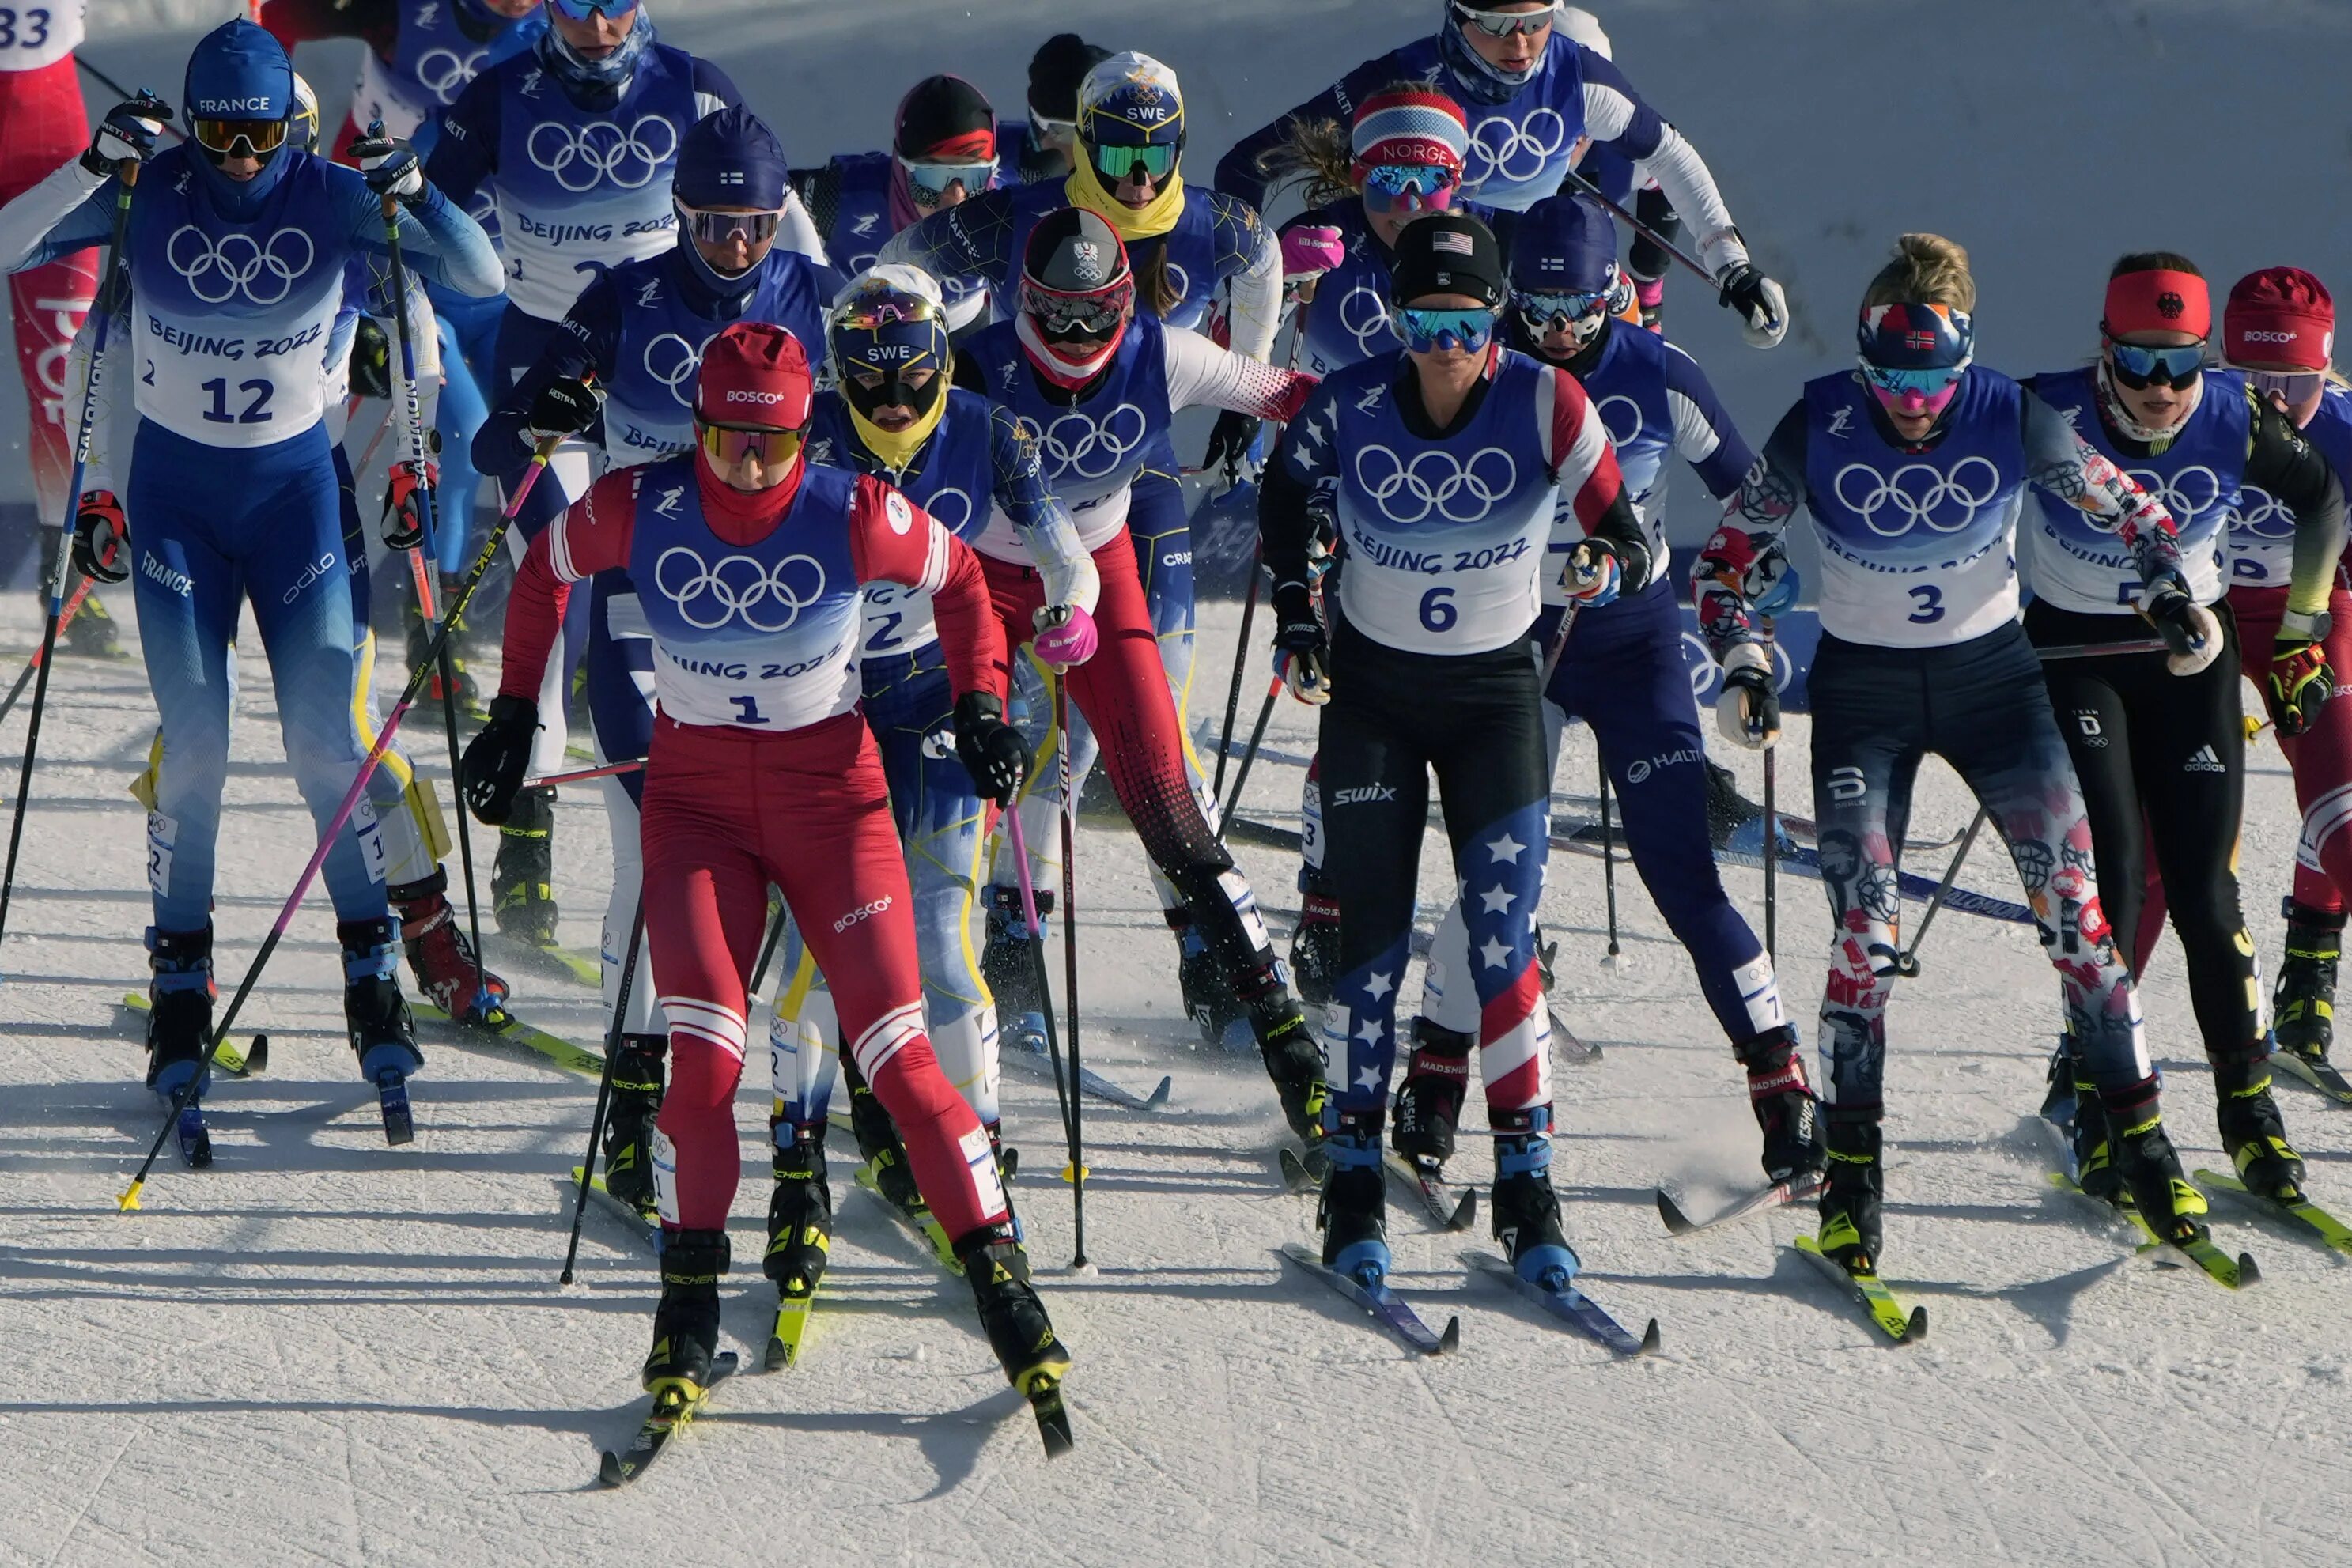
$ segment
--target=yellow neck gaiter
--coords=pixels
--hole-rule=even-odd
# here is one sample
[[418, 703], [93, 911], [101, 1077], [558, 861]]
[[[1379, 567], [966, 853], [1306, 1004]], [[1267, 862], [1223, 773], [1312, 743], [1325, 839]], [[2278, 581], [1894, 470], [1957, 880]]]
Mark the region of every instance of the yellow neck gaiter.
[[1102, 185], [1090, 160], [1082, 157], [1066, 180], [1066, 192], [1072, 204], [1092, 212], [1104, 218], [1126, 243], [1162, 235], [1173, 229], [1185, 208], [1184, 186], [1181, 170], [1172, 173], [1153, 201], [1141, 210], [1129, 207]]
[[[854, 429], [862, 444], [886, 464], [894, 476], [904, 473], [941, 423], [950, 401], [948, 391], [944, 386], [929, 410], [906, 429], [895, 432], [886, 431], [872, 423], [851, 403], [849, 409]], [[948, 372], [942, 368], [940, 375], [946, 376]]]

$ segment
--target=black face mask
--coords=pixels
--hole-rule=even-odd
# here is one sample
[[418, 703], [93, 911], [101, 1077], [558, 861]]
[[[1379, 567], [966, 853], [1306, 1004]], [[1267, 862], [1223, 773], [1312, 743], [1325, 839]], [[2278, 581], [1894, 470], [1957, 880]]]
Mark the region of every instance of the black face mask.
[[856, 411], [871, 422], [878, 410], [887, 407], [904, 407], [912, 410], [917, 418], [922, 418], [944, 394], [950, 379], [942, 370], [919, 389], [906, 380], [908, 370], [924, 367], [895, 363], [886, 367], [857, 362], [849, 367], [850, 371], [881, 371], [883, 379], [879, 385], [869, 390], [854, 372], [843, 374], [839, 389]]

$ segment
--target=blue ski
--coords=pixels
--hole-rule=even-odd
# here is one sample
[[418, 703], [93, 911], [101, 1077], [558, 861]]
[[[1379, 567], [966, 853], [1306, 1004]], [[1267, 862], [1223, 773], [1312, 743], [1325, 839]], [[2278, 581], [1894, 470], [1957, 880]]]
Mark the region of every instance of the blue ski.
[[1414, 1351], [1432, 1355], [1454, 1350], [1459, 1343], [1459, 1317], [1450, 1317], [1443, 1334], [1433, 1333], [1407, 1304], [1382, 1283], [1365, 1284], [1325, 1266], [1312, 1249], [1297, 1242], [1286, 1242], [1281, 1249], [1284, 1256], [1360, 1307]]
[[1521, 1278], [1508, 1262], [1494, 1254], [1477, 1249], [1465, 1249], [1461, 1255], [1465, 1262], [1507, 1284], [1523, 1297], [1588, 1334], [1621, 1356], [1636, 1357], [1657, 1352], [1661, 1335], [1656, 1319], [1651, 1318], [1638, 1339], [1572, 1284], [1555, 1291]]

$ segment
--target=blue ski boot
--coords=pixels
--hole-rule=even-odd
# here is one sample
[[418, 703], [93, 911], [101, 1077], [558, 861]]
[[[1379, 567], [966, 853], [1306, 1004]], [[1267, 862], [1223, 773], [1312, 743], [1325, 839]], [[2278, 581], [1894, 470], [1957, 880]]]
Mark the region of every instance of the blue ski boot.
[[1567, 1287], [1581, 1264], [1562, 1232], [1559, 1200], [1550, 1180], [1549, 1105], [1514, 1112], [1489, 1112], [1495, 1129], [1496, 1176], [1491, 1194], [1491, 1229], [1521, 1280], [1555, 1292]]
[[1318, 1226], [1323, 1232], [1322, 1260], [1328, 1268], [1368, 1286], [1383, 1281], [1391, 1263], [1385, 1234], [1385, 1178], [1382, 1171], [1381, 1111], [1367, 1112], [1332, 1113], [1334, 1128], [1322, 1141], [1321, 1151], [1329, 1160], [1318, 1205]]
[[194, 1169], [209, 1166], [213, 1155], [198, 1099], [206, 1085], [196, 1078], [211, 1039], [215, 995], [212, 962], [213, 932], [209, 925], [192, 932], [164, 932], [150, 926], [145, 933], [152, 970], [146, 1043], [149, 1056], [146, 1083], [167, 1107], [176, 1106], [174, 1133], [184, 1161]]
[[345, 1007], [348, 1035], [363, 1077], [378, 1090], [387, 1143], [401, 1145], [412, 1141], [415, 1131], [405, 1082], [423, 1066], [423, 1056], [415, 1040], [413, 1021], [396, 978], [401, 950], [397, 920], [388, 917], [338, 924], [337, 934], [342, 949], [347, 983]]
[[[984, 890], [987, 926], [980, 968], [997, 1006], [1001, 1046], [1044, 1057], [1048, 1051], [1044, 1000], [1037, 985], [1035, 961], [1018, 887], [990, 883]], [[1041, 889], [1035, 895], [1041, 926], [1051, 917], [1054, 895]]]

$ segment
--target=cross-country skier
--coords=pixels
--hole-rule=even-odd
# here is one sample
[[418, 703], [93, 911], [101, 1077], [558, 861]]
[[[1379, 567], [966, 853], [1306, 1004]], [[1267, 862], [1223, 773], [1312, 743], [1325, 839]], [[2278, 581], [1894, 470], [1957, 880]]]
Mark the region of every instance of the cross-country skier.
[[[68, 409], [79, 382], [68, 379], [69, 350], [89, 311], [97, 288], [97, 252], [64, 253], [37, 267], [16, 271], [8, 283], [17, 361], [28, 409], [26, 454], [35, 492], [41, 584], [37, 590], [46, 612], [47, 568], [61, 540], [72, 460], [72, 425]], [[0, 204], [13, 201], [84, 147], [87, 119], [74, 54], [83, 37], [86, 0], [56, 0], [42, 8], [8, 11], [0, 46]], [[121, 652], [111, 621], [94, 591], [87, 596], [60, 642], [66, 651], [106, 656]]]
[[[1261, 486], [1265, 559], [1273, 574], [1276, 665], [1293, 695], [1318, 706], [1328, 865], [1341, 914], [1341, 967], [1325, 1024], [1326, 1060], [1336, 1080], [1323, 1117], [1329, 1161], [1318, 1215], [1327, 1265], [1369, 1282], [1387, 1272], [1381, 1148], [1400, 980], [1404, 978], [1433, 768], [1473, 933], [1480, 1061], [1496, 1143], [1493, 1229], [1522, 1278], [1557, 1288], [1579, 1265], [1564, 1239], [1550, 1176], [1549, 1035], [1534, 941], [1547, 853], [1549, 788], [1536, 663], [1528, 656], [1556, 528], [1584, 538], [1569, 557], [1568, 591], [1592, 605], [1648, 584], [1653, 561], [1600, 420], [1573, 378], [1494, 340], [1509, 285], [1495, 235], [1475, 215], [1438, 212], [1410, 225], [1396, 240], [1393, 292], [1401, 348], [1344, 369], [1320, 385], [1283, 435]], [[1328, 632], [1314, 604], [1309, 549], [1325, 529], [1337, 529], [1346, 556]]]
[[501, 703], [523, 720], [519, 732], [484, 731], [466, 758], [467, 801], [495, 820], [510, 802], [529, 764], [529, 713], [572, 583], [613, 569], [660, 588], [641, 600], [656, 651], [657, 717], [644, 797], [645, 925], [671, 1030], [672, 1074], [652, 1148], [663, 1229], [662, 1291], [645, 1385], [698, 1396], [709, 1380], [719, 1325], [719, 1283], [730, 1263], [726, 1221], [741, 1166], [732, 1104], [746, 1045], [746, 977], [764, 924], [769, 883], [780, 887], [829, 977], [850, 1051], [903, 1133], [916, 1180], [962, 1260], [992, 1348], [1024, 1394], [1058, 1381], [1070, 1363], [1033, 1290], [985, 1132], [942, 1075], [925, 1031], [908, 889], [874, 737], [859, 712], [859, 585], [875, 580], [930, 591], [955, 689], [955, 742], [983, 794], [1008, 800], [1028, 764], [1027, 747], [1002, 717], [1003, 644], [977, 558], [942, 526], [881, 481], [804, 460], [814, 384], [801, 343], [779, 326], [739, 321], [711, 340], [698, 376], [695, 452], [605, 476], [530, 548], [508, 612]]
[[[1682, 650], [1681, 619], [1672, 585], [1662, 577], [1605, 606], [1577, 603], [1547, 572], [1547, 610], [1535, 641], [1547, 649], [1569, 610], [1575, 613], [1562, 657], [1544, 695], [1546, 777], [1556, 768], [1559, 736], [1570, 718], [1591, 726], [1622, 811], [1623, 831], [1643, 883], [1694, 963], [1702, 992], [1742, 1064], [1763, 1138], [1762, 1166], [1772, 1182], [1816, 1178], [1823, 1162], [1822, 1139], [1794, 1027], [1784, 1019], [1771, 958], [1724, 891], [1709, 847], [1705, 747]], [[1698, 366], [1686, 353], [1612, 313], [1625, 287], [1610, 216], [1588, 198], [1563, 194], [1536, 205], [1517, 226], [1510, 260], [1512, 296], [1506, 329], [1518, 350], [1576, 376], [1608, 436], [1652, 559], [1666, 559], [1664, 516], [1669, 458], [1681, 456], [1718, 500], [1735, 492], [1754, 458]], [[1449, 1155], [1479, 1020], [1466, 925], [1458, 902], [1436, 932], [1412, 1061], [1398, 1092], [1392, 1144], [1409, 1158], [1442, 1160]], [[1573, 551], [1582, 532], [1568, 529], [1551, 542], [1555, 556]]]
[[1918, 764], [1930, 751], [1946, 758], [1986, 808], [2015, 862], [2045, 950], [2060, 975], [2070, 1028], [2113, 1127], [2113, 1168], [2150, 1224], [2170, 1239], [2200, 1235], [2204, 1199], [2187, 1181], [2164, 1128], [2130, 975], [2101, 907], [2090, 824], [2034, 651], [2020, 624], [2012, 540], [2029, 483], [2095, 518], [2131, 557], [2142, 583], [2163, 584], [2179, 569], [2172, 520], [2156, 500], [2078, 436], [2057, 411], [2013, 381], [1972, 361], [1975, 287], [1962, 247], [1937, 235], [1905, 235], [1862, 298], [1858, 369], [1817, 378], [1779, 423], [1692, 570], [1701, 628], [1726, 674], [1717, 719], [1728, 738], [1759, 748], [1776, 741], [1780, 706], [1750, 612], [1783, 570], [1781, 537], [1801, 507], [1810, 510], [1821, 552], [1821, 650], [1810, 674], [1812, 767], [1821, 867], [1833, 923], [1820, 1040], [1829, 1162], [1821, 1203], [1821, 1251], [1854, 1272], [1874, 1271], [1880, 1252], [1885, 1015], [1896, 972], [1899, 855]]
[[[706, 343], [734, 321], [773, 322], [811, 341], [822, 340], [825, 308], [843, 280], [829, 267], [775, 244], [789, 197], [783, 150], [766, 123], [743, 108], [724, 109], [696, 122], [680, 140], [669, 193], [675, 221], [687, 243], [600, 273], [568, 310], [562, 329], [481, 428], [474, 461], [509, 487], [517, 483], [541, 441], [600, 430], [605, 464], [619, 468], [678, 456], [692, 449], [694, 376]], [[598, 764], [644, 758], [655, 724], [651, 687], [656, 663], [639, 585], [625, 569], [598, 574], [591, 583], [587, 640], [588, 706]], [[614, 1093], [606, 1145], [608, 1189], [625, 1201], [649, 1205], [653, 1196], [643, 1150], [661, 1098], [665, 1039], [652, 1019], [656, 988], [639, 969], [614, 1065]], [[639, 891], [641, 774], [599, 779], [613, 844], [614, 881], [603, 924], [604, 987], [608, 1008], [617, 1000], [624, 954]], [[503, 731], [520, 722], [517, 704], [494, 703], [489, 725]], [[547, 811], [544, 789], [520, 796], [516, 810]]]
[[[1029, 63], [1026, 99], [1028, 116], [1012, 147], [1007, 171], [1024, 183], [1064, 179], [1073, 171], [1078, 158], [1077, 121], [1080, 87], [1092, 68], [1111, 57], [1109, 50], [1087, 43], [1075, 32], [1052, 35], [1036, 51]], [[1012, 125], [1000, 125], [1000, 135], [1010, 134]]]
[[1649, 106], [1612, 62], [1556, 28], [1553, 0], [1496, 0], [1488, 6], [1444, 0], [1439, 31], [1364, 63], [1322, 93], [1235, 143], [1217, 166], [1216, 187], [1264, 211], [1269, 181], [1259, 159], [1289, 139], [1297, 121], [1346, 120], [1367, 97], [1399, 79], [1421, 80], [1464, 104], [1471, 118], [1465, 193], [1493, 207], [1521, 211], [1556, 192], [1587, 138], [1598, 155], [1622, 153], [1637, 174], [1655, 179], [1672, 205], [1699, 231], [1698, 258], [1711, 269], [1725, 306], [1739, 313], [1748, 341], [1760, 348], [1777, 344], [1788, 329], [1788, 308], [1781, 287], [1756, 267], [1703, 159], [1680, 132]]
[[[1212, 991], [1247, 1028], [1280, 1092], [1286, 1116], [1302, 1137], [1313, 1137], [1323, 1085], [1319, 1060], [1247, 887], [1203, 811], [1135, 559], [1139, 538], [1131, 511], [1145, 502], [1139, 476], [1178, 409], [1206, 404], [1279, 420], [1295, 411], [1312, 382], [1225, 350], [1139, 308], [1139, 282], [1114, 227], [1089, 208], [1061, 208], [1029, 229], [1014, 320], [991, 325], [958, 358], [960, 374], [1013, 413], [1039, 440], [1046, 482], [1071, 510], [1081, 540], [1099, 567], [1098, 653], [1066, 675], [1073, 727], [1082, 714], [1098, 739], [1115, 793], [1155, 866], [1181, 901], [1169, 918], [1200, 955], [1203, 975], [1185, 977], [1188, 1001]], [[1008, 521], [993, 519], [978, 544], [1012, 640], [1023, 639], [1045, 592]], [[1032, 792], [1024, 821], [1033, 858], [1054, 833], [1051, 802]], [[988, 977], [1007, 1011], [1013, 987]], [[1032, 962], [1025, 945], [1013, 950], [1023, 965]]]
[[[2207, 282], [2185, 256], [2155, 251], [2122, 256], [2105, 286], [2099, 358], [2092, 366], [2041, 375], [2025, 383], [2108, 461], [2164, 503], [2179, 528], [2179, 566], [2153, 573], [2119, 538], [2045, 494], [2025, 560], [2033, 597], [2024, 630], [2048, 658], [2044, 674], [2087, 806], [2110, 918], [2124, 942], [2138, 934], [2149, 849], [2161, 873], [2216, 1091], [2222, 1144], [2249, 1188], [2297, 1203], [2303, 1169], [2271, 1092], [2268, 1028], [2254, 948], [2242, 913], [2235, 866], [2245, 784], [2240, 648], [2226, 591], [2229, 523], [2250, 483], [2294, 515], [2284, 604], [2261, 653], [2265, 700], [2282, 735], [2300, 735], [2335, 692], [2321, 629], [2346, 537], [2344, 492], [2326, 456], [2237, 372], [2204, 368], [2211, 310]], [[2085, 1086], [2078, 1091], [2071, 1132], [2086, 1190], [2113, 1184], [2102, 1168], [2111, 1131]], [[2160, 650], [2081, 657], [2073, 649], [2143, 641], [2151, 622], [2164, 640]], [[2082, 1072], [2054, 1065], [2053, 1095]]]
[[[741, 100], [732, 82], [713, 63], [656, 41], [651, 16], [633, 0], [549, 0], [548, 26], [530, 50], [485, 68], [441, 116], [439, 135], [427, 151], [427, 176], [461, 204], [488, 193], [499, 223], [508, 292], [488, 398], [497, 405], [543, 354], [572, 304], [602, 270], [660, 255], [675, 245], [677, 222], [668, 192], [678, 149], [695, 121]], [[500, 931], [524, 941], [552, 945], [559, 914], [551, 885], [553, 802], [550, 791], [532, 791], [504, 826], [491, 884]], [[518, 558], [531, 536], [588, 486], [591, 455], [585, 443], [567, 443], [529, 499], [509, 540]], [[544, 725], [533, 771], [545, 775], [560, 768], [569, 734], [565, 696], [574, 658], [553, 661], [539, 705]], [[785, 246], [823, 255], [797, 207], [805, 242]]]
[[[325, 831], [370, 740], [357, 729], [358, 665], [346, 545], [323, 412], [326, 344], [343, 302], [346, 259], [386, 248], [381, 194], [397, 197], [403, 256], [416, 271], [478, 296], [497, 291], [497, 260], [478, 226], [425, 180], [407, 147], [385, 146], [365, 175], [284, 145], [295, 105], [293, 72], [279, 44], [242, 19], [208, 33], [191, 55], [184, 89], [192, 142], [151, 154], [155, 125], [129, 105], [111, 112], [90, 147], [0, 212], [0, 267], [33, 266], [109, 236], [125, 164], [145, 164], [131, 200], [127, 242], [135, 333], [120, 350], [141, 418], [130, 460], [127, 509], [138, 530], [126, 540], [120, 518], [85, 518], [76, 547], [85, 563], [131, 566], [149, 675], [162, 719], [163, 753], [147, 832], [155, 920], [147, 936], [155, 977], [149, 1034], [151, 1087], [168, 1094], [189, 1083], [208, 1042], [213, 1002], [211, 902], [230, 716], [228, 660], [241, 600], [250, 598], [273, 671], [287, 754], [320, 831]], [[331, 847], [325, 867], [347, 978], [345, 1018], [363, 1076], [390, 1093], [422, 1064], [397, 979], [400, 925], [389, 911], [369, 812]]]
[[[1585, 152], [1574, 165], [1578, 172], [1621, 206], [1630, 205], [1636, 218], [1654, 235], [1670, 243], [1680, 242], [1683, 229], [1682, 220], [1655, 178], [1637, 173], [1631, 157], [1617, 144], [1592, 145], [1589, 141]], [[1635, 298], [1635, 314], [1640, 324], [1662, 333], [1664, 280], [1673, 261], [1667, 251], [1647, 235], [1636, 235], [1628, 250], [1624, 272]], [[1557, 27], [1590, 54], [1613, 62], [1613, 46], [1595, 16], [1579, 6], [1561, 5]]]
[[[806, 446], [811, 462], [876, 476], [901, 491], [954, 535], [974, 544], [993, 526], [1042, 580], [1044, 604], [1020, 632], [1055, 671], [1085, 661], [1097, 642], [1091, 612], [1098, 596], [1097, 569], [1041, 469], [1035, 435], [1008, 411], [951, 382], [950, 309], [937, 281], [915, 267], [891, 265], [859, 275], [834, 300], [825, 331], [836, 386], [818, 397]], [[864, 713], [877, 742], [906, 862], [929, 1034], [941, 1068], [1001, 1151], [996, 1011], [970, 939], [970, 917], [982, 871], [989, 808], [954, 751], [950, 662], [928, 594], [880, 583], [866, 590], [860, 659]], [[813, 1289], [823, 1270], [831, 1217], [824, 1147], [836, 1030], [831, 992], [794, 924], [783, 956], [788, 982], [771, 1031], [778, 1112], [771, 1124], [777, 1145], [766, 1270], [786, 1295]], [[896, 1131], [862, 1079], [852, 1082], [853, 1131], [884, 1195], [919, 1218], [922, 1207]]]

